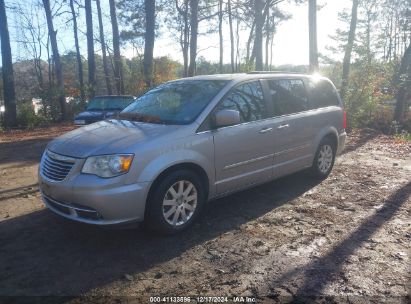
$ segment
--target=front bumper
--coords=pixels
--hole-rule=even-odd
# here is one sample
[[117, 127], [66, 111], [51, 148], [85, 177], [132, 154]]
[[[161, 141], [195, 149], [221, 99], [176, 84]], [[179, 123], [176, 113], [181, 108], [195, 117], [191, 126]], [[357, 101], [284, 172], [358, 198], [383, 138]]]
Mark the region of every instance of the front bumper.
[[78, 118], [74, 119], [74, 125], [79, 126], [89, 125], [90, 124], [105, 120], [105, 118], [90, 119], [84, 118]]
[[132, 222], [140, 222], [144, 220], [145, 205], [150, 183], [146, 183], [124, 184], [124, 176], [107, 179], [102, 178], [92, 175], [82, 174], [73, 168], [74, 172], [70, 172], [66, 179], [60, 182], [51, 181], [42, 174], [41, 164], [40, 163], [39, 178], [39, 186], [44, 204], [55, 213], [69, 219], [89, 224], [102, 225], [107, 225], [126, 224]]

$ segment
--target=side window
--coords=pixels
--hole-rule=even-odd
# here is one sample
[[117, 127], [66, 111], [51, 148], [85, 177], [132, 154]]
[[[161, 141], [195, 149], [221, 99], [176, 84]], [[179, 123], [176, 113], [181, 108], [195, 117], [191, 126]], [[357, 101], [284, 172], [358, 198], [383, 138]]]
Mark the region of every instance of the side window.
[[239, 85], [218, 105], [217, 110], [221, 110], [225, 109], [236, 110], [240, 112], [241, 122], [249, 122], [258, 120], [266, 118], [266, 113], [267, 113], [261, 85], [259, 81], [255, 81]]
[[311, 102], [314, 108], [319, 108], [323, 107], [339, 105], [339, 101], [338, 94], [332, 85], [328, 81], [324, 80], [321, 80], [317, 82], [313, 81], [309, 81], [309, 87], [311, 94]]
[[273, 79], [269, 80], [270, 94], [272, 98], [275, 116], [279, 116], [284, 115], [305, 111], [310, 109], [306, 92], [304, 84], [302, 80], [296, 79]]

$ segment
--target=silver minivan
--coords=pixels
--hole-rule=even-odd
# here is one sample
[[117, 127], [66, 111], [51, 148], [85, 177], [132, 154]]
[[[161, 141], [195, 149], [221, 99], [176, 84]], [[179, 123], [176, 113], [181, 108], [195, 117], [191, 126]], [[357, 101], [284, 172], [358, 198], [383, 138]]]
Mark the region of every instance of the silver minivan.
[[318, 178], [326, 178], [332, 169], [335, 157], [344, 147], [346, 137], [345, 126], [345, 115], [340, 98], [332, 82], [324, 77], [292, 74], [270, 73], [251, 73], [245, 74], [198, 76], [164, 83], [143, 95], [121, 112], [118, 118], [98, 122], [75, 130], [57, 138], [49, 143], [42, 157], [39, 169], [39, 185], [44, 202], [49, 209], [66, 218], [85, 223], [100, 225], [110, 225], [144, 221], [147, 227], [160, 233], [171, 234], [189, 227], [195, 220], [206, 202], [307, 168]]

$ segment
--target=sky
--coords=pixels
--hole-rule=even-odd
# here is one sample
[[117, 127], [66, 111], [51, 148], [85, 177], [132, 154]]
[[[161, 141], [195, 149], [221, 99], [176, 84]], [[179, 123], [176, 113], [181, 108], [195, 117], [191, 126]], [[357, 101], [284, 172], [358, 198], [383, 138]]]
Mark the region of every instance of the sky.
[[[273, 65], [283, 65], [287, 64], [300, 65], [308, 64], [309, 59], [308, 54], [309, 43], [308, 38], [308, 4], [297, 5], [286, 1], [279, 5], [279, 8], [292, 14], [292, 18], [280, 24], [274, 39], [273, 58]], [[318, 49], [320, 53], [326, 53], [334, 59], [342, 60], [343, 54], [331, 54], [326, 50], [326, 46], [331, 46], [334, 42], [329, 36], [335, 34], [336, 29], [344, 26], [338, 19], [338, 13], [346, 9], [351, 9], [351, 0], [318, 0], [318, 6], [322, 8], [317, 12]], [[214, 34], [206, 37], [199, 37], [199, 49], [206, 49], [199, 52], [199, 56], [203, 56], [207, 59], [214, 62], [218, 62], [219, 56], [218, 35]], [[180, 50], [173, 42], [172, 38], [164, 36], [156, 42], [155, 55], [165, 55], [180, 61], [182, 60]], [[224, 62], [228, 63], [230, 60], [230, 46], [228, 24], [224, 32]], [[249, 34], [246, 32], [240, 35], [241, 43], [244, 45]], [[126, 53], [132, 54], [132, 49]]]
[[[274, 39], [273, 60], [273, 65], [282, 65], [286, 64], [301, 65], [308, 64], [308, 4], [306, 3], [299, 5], [286, 1], [278, 5], [280, 9], [292, 14], [292, 18], [280, 24]], [[334, 34], [337, 28], [342, 26], [338, 19], [338, 13], [345, 9], [350, 9], [351, 0], [318, 0], [318, 5], [322, 8], [317, 12], [318, 32], [318, 47], [320, 53], [326, 53], [335, 59], [342, 60], [342, 54], [331, 54], [326, 52], [326, 46], [332, 45], [333, 43], [329, 36]], [[181, 52], [175, 40], [167, 31], [163, 31], [159, 38], [155, 42], [154, 56], [167, 56], [181, 62], [182, 58]], [[205, 36], [200, 36], [198, 43], [199, 52], [198, 56], [203, 56], [208, 60], [214, 62], [218, 62], [219, 54], [218, 35], [216, 34]], [[62, 54], [74, 49], [74, 42], [73, 35], [71, 31], [71, 24], [63, 23], [57, 23], [59, 46]], [[19, 39], [16, 33], [19, 29], [20, 20], [16, 19], [10, 13], [9, 24], [12, 43], [13, 60], [19, 60], [23, 59], [25, 55], [23, 49], [17, 43]], [[225, 25], [224, 32], [224, 62], [229, 63], [230, 50], [229, 33], [228, 25]], [[105, 31], [108, 33], [111, 27], [110, 23], [108, 5], [108, 0], [101, 0], [102, 4], [104, 19]], [[137, 53], [131, 46], [123, 47], [122, 54], [127, 57], [131, 57]], [[84, 57], [86, 54], [86, 41], [84, 33], [80, 33], [81, 51]], [[6, 5], [12, 6], [15, 2], [28, 6], [32, 0], [23, 1], [17, 0], [6, 0]], [[241, 45], [244, 45], [248, 36], [248, 32], [244, 32], [240, 34]], [[85, 29], [84, 15], [82, 11], [79, 21], [79, 28]], [[95, 36], [98, 32], [97, 21], [96, 15], [94, 19], [95, 27]], [[96, 52], [99, 51], [98, 43], [96, 43]], [[106, 38], [110, 42], [110, 36]]]
[[[308, 4], [298, 6], [294, 5], [292, 9], [288, 8], [293, 13], [293, 18], [281, 24], [275, 37], [275, 46], [273, 52], [273, 64], [308, 64], [309, 59], [308, 23]], [[333, 43], [329, 36], [334, 35], [336, 30], [340, 27], [345, 27], [338, 21], [338, 13], [346, 9], [351, 9], [351, 0], [331, 0], [325, 1], [318, 0], [318, 5], [326, 5], [317, 12], [317, 21], [318, 49], [320, 53], [326, 53], [326, 46], [332, 45]], [[342, 54], [336, 54], [337, 59], [342, 60]], [[282, 4], [282, 8], [287, 9], [287, 4]]]

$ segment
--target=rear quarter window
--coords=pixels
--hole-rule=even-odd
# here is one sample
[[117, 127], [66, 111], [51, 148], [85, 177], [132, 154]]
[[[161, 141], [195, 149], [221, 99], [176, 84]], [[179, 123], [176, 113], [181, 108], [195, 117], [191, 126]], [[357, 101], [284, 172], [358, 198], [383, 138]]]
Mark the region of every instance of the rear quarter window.
[[319, 108], [331, 106], [339, 106], [340, 102], [338, 94], [334, 87], [329, 81], [325, 80], [321, 80], [317, 81], [309, 80], [308, 82], [308, 86], [310, 94], [311, 103], [314, 108]]

